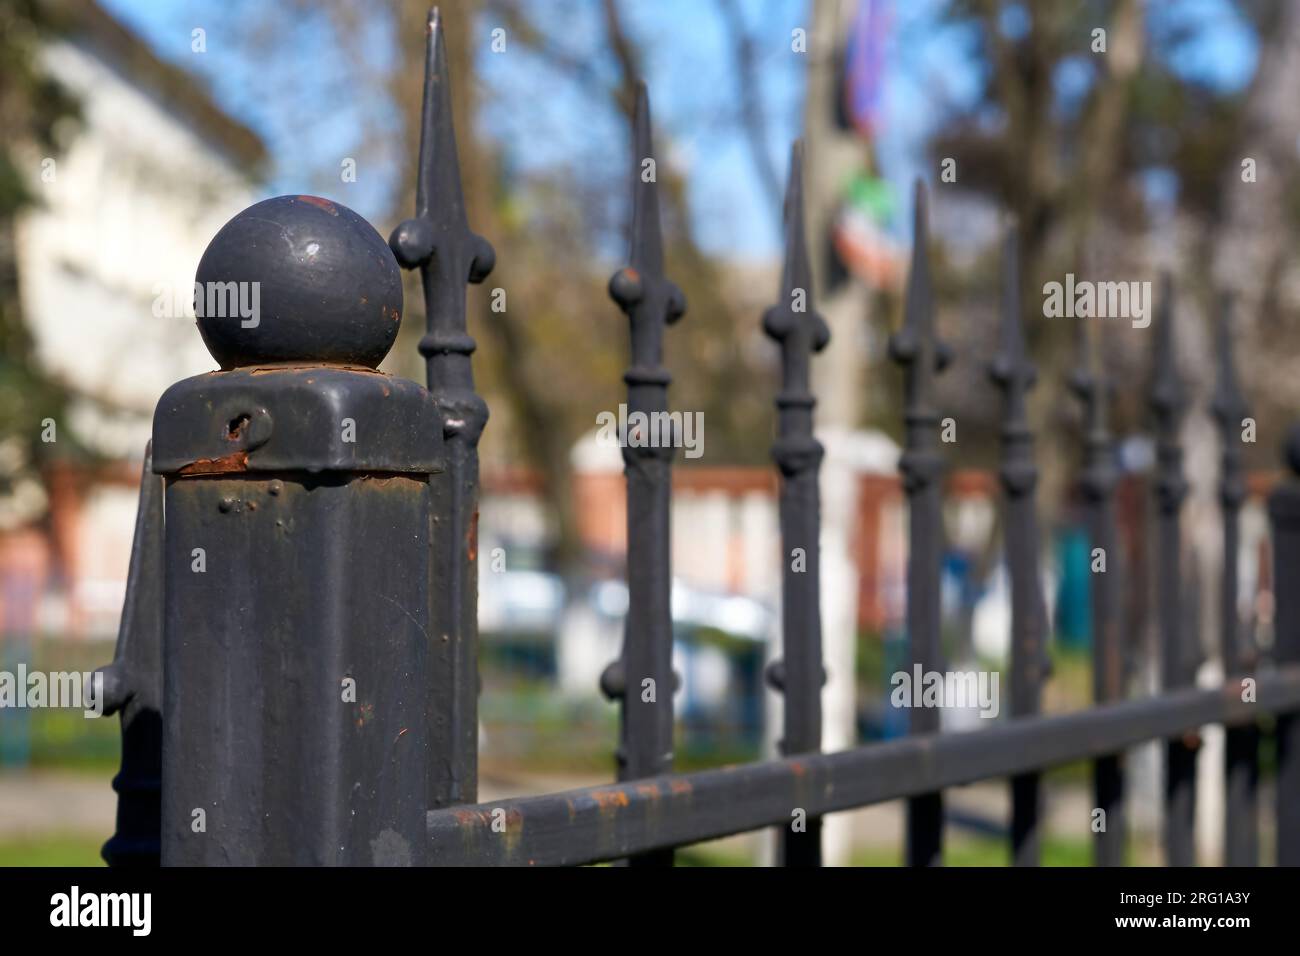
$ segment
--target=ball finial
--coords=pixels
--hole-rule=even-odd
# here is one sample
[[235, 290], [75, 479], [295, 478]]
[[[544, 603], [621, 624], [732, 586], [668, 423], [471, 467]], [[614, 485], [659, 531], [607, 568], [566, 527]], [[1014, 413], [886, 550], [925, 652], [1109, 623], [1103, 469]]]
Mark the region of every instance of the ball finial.
[[403, 301], [400, 269], [387, 243], [366, 220], [345, 206], [313, 196], [282, 196], [256, 203], [232, 218], [210, 242], [197, 268], [195, 298], [199, 330], [208, 348], [223, 369], [267, 363], [323, 363], [377, 367], [393, 345], [400, 323]]

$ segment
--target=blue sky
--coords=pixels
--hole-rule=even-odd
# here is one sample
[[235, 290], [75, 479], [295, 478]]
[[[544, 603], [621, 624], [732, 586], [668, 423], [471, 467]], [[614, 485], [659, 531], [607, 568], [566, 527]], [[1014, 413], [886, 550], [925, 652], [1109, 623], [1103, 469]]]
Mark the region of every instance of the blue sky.
[[[240, 53], [247, 18], [262, 9], [237, 2], [216, 5], [190, 0], [102, 0], [105, 6], [145, 37], [161, 56], [204, 75], [218, 102], [265, 137], [274, 162], [265, 194], [311, 190], [328, 192], [373, 220], [383, 233], [393, 181], [382, 153], [362, 165], [358, 183], [340, 186], [337, 174], [339, 157], [357, 155], [368, 128], [384, 127], [383, 107], [363, 89], [341, 88], [329, 69], [331, 37], [299, 32], [283, 52], [254, 60]], [[762, 188], [738, 125], [730, 119], [735, 83], [728, 36], [715, 6], [702, 0], [661, 0], [623, 5], [629, 29], [643, 44], [661, 152], [686, 172], [696, 233], [705, 249], [751, 258], [775, 255], [779, 246], [776, 210]], [[574, 83], [543, 71], [526, 57], [479, 53], [485, 83], [483, 128], [505, 146], [507, 160], [522, 170], [569, 166], [573, 175], [625, 168], [626, 133], [611, 113], [592, 110], [592, 100]], [[923, 145], [940, 117], [940, 104], [965, 102], [977, 88], [979, 64], [971, 58], [969, 38], [959, 29], [937, 25], [942, 0], [892, 0], [892, 28], [886, 50], [883, 117], [876, 147], [883, 172], [902, 197], [914, 176], [933, 177], [923, 165]], [[1182, 0], [1148, 6], [1151, 31], [1174, 31], [1192, 25], [1172, 57], [1177, 69], [1227, 89], [1248, 83], [1255, 66], [1255, 41], [1229, 0]], [[762, 88], [768, 116], [769, 152], [783, 175], [790, 141], [800, 133], [805, 61], [790, 52], [790, 30], [808, 24], [807, 0], [741, 0], [747, 22], [757, 26]], [[595, 0], [553, 0], [562, 14], [556, 42], [598, 64], [608, 54]], [[358, 43], [375, 62], [384, 62], [397, 39], [390, 25], [372, 19]], [[191, 29], [207, 29], [207, 53], [191, 53]], [[481, 49], [487, 51], [492, 23], [482, 23]]]

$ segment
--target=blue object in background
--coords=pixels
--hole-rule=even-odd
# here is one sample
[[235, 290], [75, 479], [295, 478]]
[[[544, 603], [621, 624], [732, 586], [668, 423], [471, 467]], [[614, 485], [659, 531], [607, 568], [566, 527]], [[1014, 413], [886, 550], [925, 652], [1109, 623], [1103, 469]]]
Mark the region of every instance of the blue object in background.
[[1092, 630], [1090, 592], [1091, 560], [1088, 535], [1081, 527], [1064, 529], [1057, 537], [1057, 562], [1059, 574], [1055, 615], [1055, 632], [1063, 647], [1075, 649], [1090, 647]]
[[[26, 707], [0, 707], [0, 769], [24, 768], [29, 765], [31, 750], [31, 710]], [[32, 665], [30, 641], [21, 636], [0, 632], [0, 670], [16, 676], [20, 663], [30, 670]], [[27, 686], [15, 687], [19, 695], [26, 695]]]

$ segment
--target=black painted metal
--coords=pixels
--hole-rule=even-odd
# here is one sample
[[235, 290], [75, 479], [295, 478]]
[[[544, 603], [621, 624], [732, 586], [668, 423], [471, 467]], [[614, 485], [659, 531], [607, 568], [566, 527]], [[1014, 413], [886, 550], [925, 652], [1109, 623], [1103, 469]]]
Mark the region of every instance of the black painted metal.
[[[1300, 480], [1300, 425], [1293, 425], [1288, 434], [1284, 451], [1285, 462], [1290, 473], [1270, 495], [1269, 508], [1273, 537], [1275, 592], [1276, 596], [1274, 656], [1278, 664], [1284, 667], [1300, 662], [1300, 588], [1286, 584], [1300, 579]], [[1299, 707], [1279, 714], [1276, 727], [1277, 764], [1276, 797], [1276, 861], [1279, 866], [1300, 866], [1300, 711]], [[1259, 677], [1261, 685], [1266, 676], [1262, 673]]]
[[[666, 326], [679, 320], [687, 308], [683, 294], [664, 274], [657, 185], [648, 97], [643, 83], [638, 85], [634, 123], [632, 177], [633, 207], [629, 263], [610, 279], [609, 294], [629, 318], [631, 333], [631, 364], [624, 374], [631, 433], [621, 437], [627, 485], [628, 556], [627, 575], [629, 599], [622, 655], [602, 674], [601, 687], [607, 696], [620, 702], [621, 726], [617, 760], [619, 781], [659, 775], [671, 769], [673, 756], [673, 694], [677, 680], [672, 670], [671, 564], [670, 541], [671, 464], [677, 436], [666, 446], [653, 422], [667, 410], [667, 388], [672, 378], [663, 364], [663, 337]], [[672, 864], [671, 851], [631, 861], [653, 865]], [[634, 424], [639, 416], [647, 417], [644, 426]]]
[[[1085, 447], [1083, 471], [1080, 481], [1090, 546], [1093, 665], [1093, 700], [1098, 703], [1115, 702], [1124, 698], [1127, 670], [1120, 629], [1120, 598], [1121, 562], [1114, 497], [1118, 476], [1115, 447], [1108, 426], [1109, 383], [1102, 372], [1086, 322], [1081, 322], [1079, 340], [1080, 364], [1071, 381], [1085, 408]], [[1100, 866], [1121, 866], [1124, 861], [1126, 835], [1121, 754], [1109, 754], [1098, 757], [1093, 766], [1095, 808], [1103, 815], [1091, 822], [1094, 834], [1094, 864]]]
[[[1004, 244], [1003, 311], [1000, 348], [989, 373], [1004, 395], [1001, 478], [1005, 502], [1005, 538], [1012, 593], [1011, 658], [1011, 714], [1017, 718], [1039, 713], [1042, 687], [1051, 669], [1046, 644], [1046, 618], [1041, 589], [1035, 496], [1038, 474], [1033, 455], [1033, 436], [1028, 422], [1027, 393], [1036, 380], [1036, 370], [1026, 355], [1019, 292], [1019, 267], [1015, 228], [1008, 228]], [[1012, 779], [1012, 859], [1015, 865], [1039, 865], [1041, 852], [1040, 817], [1041, 802], [1039, 774], [1030, 772]]]
[[[907, 627], [912, 667], [919, 665], [923, 672], [942, 669], [940, 586], [942, 536], [941, 487], [943, 460], [938, 451], [940, 416], [935, 403], [934, 376], [942, 367], [943, 353], [934, 334], [933, 303], [928, 256], [928, 223], [925, 187], [919, 180], [915, 189], [913, 255], [908, 285], [904, 326], [890, 339], [890, 355], [904, 367], [906, 446], [899, 462], [909, 506], [909, 552], [907, 572]], [[941, 865], [942, 859], [943, 796], [937, 792], [914, 796], [908, 802], [906, 859], [912, 865]], [[939, 730], [940, 710], [919, 708], [910, 711], [911, 733], [929, 733]]]
[[[260, 363], [282, 362], [333, 363], [376, 367], [396, 339], [403, 301], [401, 277], [381, 238], [362, 217], [346, 207], [315, 196], [278, 196], [256, 204], [225, 224], [204, 251], [194, 281], [206, 294], [194, 297], [202, 339], [223, 370]], [[245, 285], [244, 305], [257, 305], [258, 314], [251, 318], [229, 308], [230, 298], [215, 294], [236, 274]], [[359, 262], [378, 265], [369, 271], [368, 297], [359, 301], [340, 293], [340, 285], [350, 283]], [[312, 308], [304, 315], [291, 310], [303, 295], [310, 298]], [[205, 315], [207, 299], [219, 307]], [[337, 228], [340, 218], [348, 228]]]
[[450, 702], [446, 720], [434, 728], [434, 745], [445, 764], [432, 767], [431, 792], [435, 807], [475, 801], [477, 792], [478, 689], [477, 640], [477, 533], [479, 490], [478, 444], [489, 416], [486, 403], [475, 391], [471, 358], [477, 344], [466, 330], [466, 283], [482, 283], [495, 265], [495, 252], [488, 241], [470, 230], [465, 212], [452, 112], [447, 57], [439, 10], [431, 9], [426, 26], [426, 55], [415, 217], [398, 225], [388, 241], [398, 261], [405, 269], [418, 269], [422, 278], [427, 328], [418, 348], [426, 360], [427, 385], [438, 413], [446, 463], [446, 479], [435, 486], [432, 521], [439, 530], [439, 547], [433, 556], [431, 579], [443, 599], [435, 605], [434, 633], [438, 634], [433, 671], [435, 697]]
[[[822, 722], [821, 691], [825, 677], [821, 648], [819, 549], [820, 509], [818, 474], [825, 449], [813, 436], [813, 412], [816, 402], [811, 389], [810, 357], [829, 343], [830, 331], [823, 318], [814, 311], [811, 274], [806, 243], [802, 179], [802, 143], [794, 144], [785, 203], [785, 257], [779, 301], [765, 312], [762, 324], [767, 335], [779, 343], [782, 356], [782, 387], [775, 401], [778, 411], [778, 437], [771, 452], [781, 474], [780, 515], [782, 534], [783, 588], [782, 597], [783, 657], [768, 669], [768, 682], [784, 695], [784, 732], [780, 751], [787, 756], [820, 751]], [[780, 860], [787, 866], [820, 866], [821, 819], [795, 816], [782, 831]]]
[[[993, 778], [1004, 777], [1116, 752], [1143, 741], [1170, 737], [1209, 723], [1237, 724], [1300, 708], [1300, 665], [1260, 675], [1258, 703], [1249, 704], [1219, 689], [1183, 689], [1154, 697], [1098, 706], [1090, 710], [1002, 722], [989, 729], [972, 733], [918, 735], [829, 754], [813, 754], [692, 773], [669, 775], [627, 784], [588, 788], [429, 813], [430, 858], [440, 865], [574, 865], [727, 836], [784, 823], [792, 805], [805, 807], [813, 817]], [[492, 829], [499, 809], [511, 823], [510, 840]], [[1295, 517], [1300, 520], [1300, 500], [1297, 496]], [[1294, 557], [1300, 558], [1300, 536]]]
[[[428, 395], [417, 383], [351, 368], [307, 364], [273, 369], [251, 366], [191, 379], [167, 391], [159, 402], [154, 421], [153, 462], [155, 473], [224, 473], [246, 469], [268, 472], [301, 469], [314, 471], [433, 472], [442, 466], [438, 407], [423, 399]], [[338, 425], [345, 416], [357, 424], [347, 432]], [[392, 414], [399, 404], [407, 410], [403, 416]]]
[[[433, 397], [418, 385], [362, 367], [313, 364], [314, 315], [343, 315], [349, 302], [367, 303], [388, 287], [398, 265], [373, 228], [352, 213], [320, 214], [324, 202], [263, 202], [245, 211], [215, 237], [204, 259], [223, 264], [212, 281], [248, 282], [261, 251], [238, 220], [273, 216], [305, 248], [364, 246], [374, 252], [326, 275], [283, 276], [261, 292], [262, 307], [282, 322], [273, 352], [289, 347], [303, 364], [272, 365], [256, 339], [233, 350], [245, 367], [189, 378], [166, 391], [156, 410], [153, 469], [166, 477], [164, 533], [162, 860], [163, 864], [418, 864], [425, 860], [424, 818], [440, 761], [430, 730], [447, 719], [446, 702], [433, 694], [436, 641], [431, 604], [431, 476], [440, 469], [442, 441]], [[359, 307], [348, 332], [356, 356], [381, 357], [398, 315]], [[199, 318], [208, 342], [217, 318]]]
[[151, 448], [146, 448], [128, 579], [114, 662], [100, 669], [105, 715], [120, 712], [122, 751], [120, 768], [112, 783], [118, 799], [115, 833], [102, 848], [101, 855], [109, 867], [156, 866], [160, 863], [162, 748], [162, 534], [163, 528], [162, 479], [153, 476]]
[[[1213, 407], [1222, 439], [1222, 468], [1220, 480], [1220, 499], [1224, 528], [1221, 594], [1221, 653], [1226, 683], [1254, 671], [1256, 664], [1254, 650], [1246, 646], [1238, 611], [1238, 556], [1240, 548], [1239, 512], [1246, 496], [1242, 462], [1242, 426], [1250, 411], [1239, 388], [1233, 359], [1232, 298], [1226, 294], [1221, 298], [1218, 332], [1218, 372]], [[1231, 866], [1252, 866], [1258, 864], [1258, 757], [1259, 733], [1256, 724], [1227, 729], [1225, 744], [1225, 864]]]
[[[1193, 681], [1197, 663], [1194, 659], [1195, 636], [1184, 632], [1184, 609], [1182, 600], [1180, 513], [1187, 489], [1182, 467], [1183, 455], [1179, 433], [1187, 403], [1184, 388], [1177, 371], [1174, 328], [1175, 314], [1172, 279], [1167, 275], [1162, 278], [1161, 303], [1155, 325], [1154, 362], [1150, 400], [1156, 427], [1156, 455], [1155, 498], [1157, 510], [1156, 552], [1158, 617], [1162, 668], [1162, 685], [1165, 691], [1189, 686]], [[1195, 864], [1194, 831], [1195, 776], [1197, 737], [1192, 731], [1183, 737], [1166, 741], [1165, 818], [1164, 822], [1166, 861], [1171, 866], [1190, 866]]]

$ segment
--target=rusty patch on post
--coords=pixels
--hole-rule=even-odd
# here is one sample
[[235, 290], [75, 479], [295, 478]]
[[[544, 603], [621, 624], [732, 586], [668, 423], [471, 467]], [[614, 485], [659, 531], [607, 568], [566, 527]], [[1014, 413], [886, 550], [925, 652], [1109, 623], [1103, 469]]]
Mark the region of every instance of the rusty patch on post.
[[245, 449], [228, 455], [215, 458], [199, 459], [186, 465], [179, 469], [178, 474], [183, 476], [215, 474], [246, 471], [249, 452]]
[[326, 199], [320, 197], [308, 195], [300, 195], [296, 197], [299, 201], [316, 206], [324, 210], [334, 216], [338, 216], [338, 211], [335, 204]]

